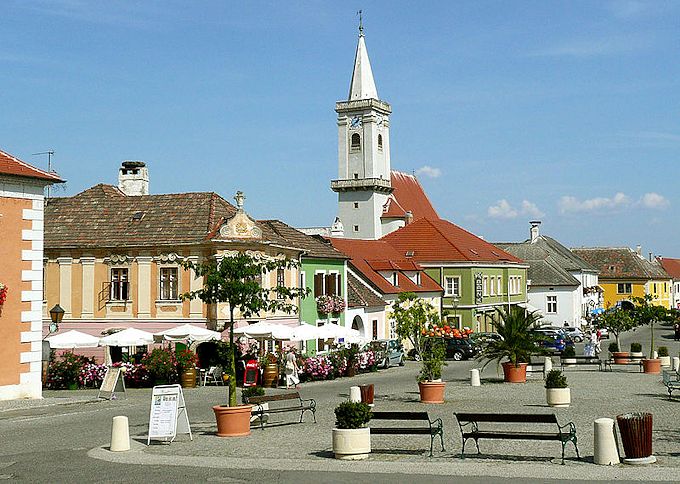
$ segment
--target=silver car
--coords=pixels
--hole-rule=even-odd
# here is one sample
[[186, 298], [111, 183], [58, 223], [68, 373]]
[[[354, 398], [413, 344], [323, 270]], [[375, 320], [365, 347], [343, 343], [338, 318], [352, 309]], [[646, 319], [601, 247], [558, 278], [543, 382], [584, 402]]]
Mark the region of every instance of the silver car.
[[384, 368], [397, 365], [402, 366], [404, 365], [404, 349], [401, 343], [398, 339], [384, 339], [370, 342], [370, 347], [376, 351], [376, 355], [378, 359], [378, 366]]

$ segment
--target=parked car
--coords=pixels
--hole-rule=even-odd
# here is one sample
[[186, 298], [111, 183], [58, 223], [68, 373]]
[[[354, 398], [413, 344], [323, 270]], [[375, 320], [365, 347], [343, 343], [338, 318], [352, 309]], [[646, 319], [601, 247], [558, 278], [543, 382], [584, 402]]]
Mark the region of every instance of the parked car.
[[609, 339], [609, 333], [608, 328], [604, 327], [602, 327], [595, 330], [596, 331], [599, 329], [600, 333], [600, 338], [603, 339]]
[[567, 339], [572, 341], [576, 343], [581, 343], [584, 339], [584, 334], [579, 328], [575, 327], [564, 326], [562, 327], [552, 327], [548, 329], [553, 329], [559, 332]]
[[491, 341], [499, 341], [504, 339], [500, 334], [493, 332], [479, 332], [477, 333], [472, 333], [469, 338], [473, 345], [482, 347]]
[[541, 337], [540, 346], [551, 350], [556, 353], [561, 353], [565, 349], [567, 345], [573, 345], [573, 341], [567, 341], [560, 330], [545, 328], [532, 330], [532, 333]]
[[378, 366], [384, 368], [397, 365], [402, 366], [404, 365], [404, 349], [401, 342], [397, 339], [385, 339], [383, 340], [378, 340], [372, 341], [369, 345], [376, 353], [376, 357], [378, 361]]
[[447, 344], [446, 351], [446, 358], [458, 361], [473, 358], [481, 351], [480, 347], [475, 344], [468, 338], [444, 338]]

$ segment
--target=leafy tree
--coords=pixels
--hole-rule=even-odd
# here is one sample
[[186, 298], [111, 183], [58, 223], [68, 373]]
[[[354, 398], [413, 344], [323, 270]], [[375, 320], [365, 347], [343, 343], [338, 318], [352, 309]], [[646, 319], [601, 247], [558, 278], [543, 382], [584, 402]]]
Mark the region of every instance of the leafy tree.
[[277, 311], [292, 313], [297, 311], [297, 306], [294, 302], [295, 298], [308, 296], [309, 289], [281, 286], [270, 288], [263, 288], [260, 282], [261, 276], [275, 270], [298, 267], [298, 262], [289, 259], [259, 258], [243, 253], [239, 253], [233, 256], [225, 256], [220, 261], [210, 260], [200, 263], [185, 261], [183, 267], [194, 271], [196, 275], [203, 277], [203, 287], [199, 290], [183, 293], [182, 299], [199, 299], [208, 304], [227, 303], [229, 307], [229, 337], [230, 351], [228, 357], [229, 364], [227, 370], [229, 377], [228, 393], [229, 397], [229, 406], [236, 406], [236, 372], [234, 334], [234, 311], [239, 310], [243, 317], [250, 317], [264, 312]]
[[615, 307], [607, 310], [596, 317], [595, 324], [596, 327], [605, 328], [614, 335], [618, 348], [621, 348], [620, 339], [620, 335], [625, 332], [633, 329], [636, 327], [636, 323], [631, 316], [630, 311], [619, 307]]
[[494, 360], [499, 364], [503, 358], [507, 358], [517, 368], [521, 362], [529, 362], [532, 354], [542, 354], [546, 352], [539, 344], [542, 337], [531, 332], [541, 318], [537, 313], [528, 311], [518, 306], [512, 306], [507, 309], [501, 308], [497, 309], [500, 320], [496, 323], [496, 332], [502, 336], [502, 340], [493, 340], [488, 343], [477, 358], [481, 360], [487, 360], [484, 367]]
[[657, 322], [672, 321], [672, 315], [667, 308], [657, 305], [651, 304], [652, 296], [648, 294], [643, 297], [632, 297], [635, 306], [631, 312], [631, 316], [636, 326], [650, 325], [650, 347], [649, 358], [651, 358], [654, 350], [654, 324]]

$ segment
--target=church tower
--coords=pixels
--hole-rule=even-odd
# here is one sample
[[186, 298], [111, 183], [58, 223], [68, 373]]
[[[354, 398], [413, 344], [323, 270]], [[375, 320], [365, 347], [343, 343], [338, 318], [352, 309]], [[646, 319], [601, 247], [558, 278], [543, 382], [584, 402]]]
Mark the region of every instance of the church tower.
[[382, 236], [381, 219], [384, 207], [392, 190], [391, 181], [389, 125], [390, 104], [379, 99], [366, 47], [361, 23], [348, 100], [336, 102], [338, 133], [338, 160], [339, 168], [338, 179], [331, 182], [331, 189], [338, 193], [338, 217], [344, 228], [345, 238], [364, 239], [377, 239]]

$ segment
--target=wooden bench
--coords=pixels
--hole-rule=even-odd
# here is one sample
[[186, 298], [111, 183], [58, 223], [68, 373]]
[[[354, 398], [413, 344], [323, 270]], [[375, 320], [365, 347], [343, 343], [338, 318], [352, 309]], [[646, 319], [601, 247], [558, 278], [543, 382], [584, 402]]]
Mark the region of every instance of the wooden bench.
[[669, 400], [672, 399], [672, 392], [676, 390], [680, 390], [680, 373], [675, 371], [667, 370], [663, 370], [662, 374], [663, 382], [667, 389], [669, 397]]
[[[314, 399], [301, 399], [299, 392], [288, 393], [260, 396], [246, 397], [246, 403], [254, 405], [252, 412], [253, 416], [259, 417], [261, 428], [264, 429], [264, 414], [270, 414], [300, 411], [300, 418], [299, 422], [302, 423], [305, 411], [311, 411], [314, 419], [314, 423], [316, 423], [315, 411], [316, 409], [316, 403]], [[271, 404], [275, 402], [286, 402], [290, 405], [282, 407], [277, 406], [273, 408], [264, 409], [263, 403]]]
[[398, 435], [402, 434], [409, 435], [427, 435], [431, 436], [430, 455], [431, 458], [433, 454], [433, 442], [436, 436], [440, 436], [441, 447], [444, 452], [443, 433], [443, 423], [441, 419], [430, 420], [427, 412], [389, 411], [372, 411], [371, 422], [378, 420], [411, 421], [426, 422], [428, 427], [423, 426], [417, 427], [413, 426], [407, 427], [378, 427], [370, 426], [370, 431], [372, 435]]
[[[479, 454], [481, 453], [478, 442], [481, 439], [535, 440], [556, 440], [562, 443], [562, 464], [564, 464], [564, 454], [566, 444], [571, 441], [575, 446], [577, 458], [581, 459], [578, 450], [575, 424], [571, 422], [561, 426], [558, 422], [555, 414], [522, 414], [500, 413], [454, 413], [458, 421], [462, 436], [462, 443], [461, 458], [464, 458], [465, 443], [469, 439], [474, 439]], [[529, 424], [533, 425], [544, 424], [555, 426], [552, 431], [528, 431], [524, 430], [519, 431], [514, 428], [508, 430], [495, 428], [480, 430], [479, 423], [504, 424]]]
[[643, 370], [643, 365], [642, 360], [646, 358], [644, 357], [637, 357], [634, 359], [630, 359], [624, 363], [614, 363], [614, 358], [609, 358], [603, 361], [601, 366], [601, 370], [606, 371], [609, 369], [608, 371], [613, 371], [613, 365], [624, 365], [622, 366], [631, 365], [639, 365], [639, 371], [642, 372]]
[[[599, 370], [601, 371], [603, 367], [604, 361], [597, 356], [591, 356], [577, 355], [579, 356], [565, 357], [560, 357], [560, 365], [562, 370], [571, 366], [578, 365], [598, 365]], [[572, 360], [574, 361], [567, 362], [564, 360]]]

